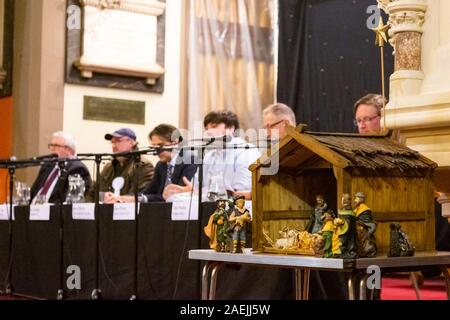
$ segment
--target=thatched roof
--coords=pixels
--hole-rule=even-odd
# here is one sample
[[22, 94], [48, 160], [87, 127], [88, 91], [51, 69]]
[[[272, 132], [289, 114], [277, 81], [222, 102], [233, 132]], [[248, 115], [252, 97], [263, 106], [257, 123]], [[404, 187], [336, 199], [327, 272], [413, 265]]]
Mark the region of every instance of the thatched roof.
[[394, 141], [386, 136], [367, 136], [355, 134], [344, 134], [322, 133], [305, 132], [305, 133], [327, 147], [350, 161], [351, 166], [374, 170], [379, 169], [397, 169], [401, 171], [405, 171], [413, 169], [427, 169], [434, 168], [438, 165], [415, 151]]
[[345, 168], [349, 167], [372, 170], [394, 170], [402, 172], [417, 170], [427, 170], [436, 168], [437, 164], [423, 156], [420, 153], [398, 143], [386, 135], [375, 135], [371, 136], [355, 134], [331, 133], [322, 133], [303, 131], [305, 128], [299, 125], [297, 128], [289, 128], [287, 137], [280, 141], [277, 146], [278, 151], [269, 156], [268, 154], [264, 155], [254, 164], [249, 169], [254, 170], [274, 157], [279, 157], [281, 166], [285, 166], [293, 168], [298, 168], [311, 157], [319, 157], [336, 167]]

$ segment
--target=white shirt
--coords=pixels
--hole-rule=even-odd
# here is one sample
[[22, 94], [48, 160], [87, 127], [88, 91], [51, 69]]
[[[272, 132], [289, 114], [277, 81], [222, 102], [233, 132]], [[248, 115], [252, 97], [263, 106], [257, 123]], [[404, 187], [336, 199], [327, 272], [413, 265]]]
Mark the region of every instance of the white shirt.
[[[226, 149], [221, 148], [221, 142], [217, 147], [217, 149], [208, 149], [205, 153], [203, 168], [203, 187], [206, 193], [212, 178], [215, 177], [219, 177], [223, 182], [225, 190], [236, 191], [250, 191], [252, 186], [252, 178], [251, 171], [247, 168], [260, 157], [260, 151], [251, 144], [247, 143], [241, 137], [234, 137], [226, 145]], [[198, 169], [195, 177], [194, 188], [198, 191]], [[237, 149], [232, 148], [235, 146], [241, 147]], [[249, 149], [244, 149], [245, 145], [249, 147]]]

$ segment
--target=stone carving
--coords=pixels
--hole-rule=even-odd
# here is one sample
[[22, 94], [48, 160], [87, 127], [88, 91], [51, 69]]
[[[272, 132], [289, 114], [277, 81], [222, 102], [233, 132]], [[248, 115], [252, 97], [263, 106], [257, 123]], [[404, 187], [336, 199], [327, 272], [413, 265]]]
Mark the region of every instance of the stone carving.
[[402, 70], [413, 70], [420, 71], [421, 67], [421, 35], [423, 32], [423, 25], [425, 21], [425, 13], [427, 6], [425, 0], [378, 0], [378, 6], [384, 10], [389, 16], [389, 22], [390, 28], [388, 32], [389, 38], [389, 42], [394, 49], [395, 61], [395, 71]]

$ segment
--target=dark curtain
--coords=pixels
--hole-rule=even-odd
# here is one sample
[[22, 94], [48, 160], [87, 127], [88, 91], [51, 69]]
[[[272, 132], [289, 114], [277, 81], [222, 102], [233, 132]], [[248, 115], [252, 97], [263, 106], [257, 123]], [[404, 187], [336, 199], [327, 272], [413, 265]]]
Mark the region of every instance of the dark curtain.
[[[336, 132], [357, 132], [356, 128], [353, 124], [353, 103], [367, 93], [381, 93], [381, 73], [380, 50], [375, 44], [375, 33], [366, 26], [366, 21], [373, 13], [367, 13], [368, 6], [376, 5], [376, 0], [279, 0], [279, 58], [277, 100], [287, 104], [293, 108], [297, 117], [297, 123], [306, 123], [309, 131]], [[386, 96], [388, 97], [389, 76], [393, 73], [393, 58], [391, 44], [385, 44], [385, 78]], [[383, 22], [388, 21], [382, 12]]]

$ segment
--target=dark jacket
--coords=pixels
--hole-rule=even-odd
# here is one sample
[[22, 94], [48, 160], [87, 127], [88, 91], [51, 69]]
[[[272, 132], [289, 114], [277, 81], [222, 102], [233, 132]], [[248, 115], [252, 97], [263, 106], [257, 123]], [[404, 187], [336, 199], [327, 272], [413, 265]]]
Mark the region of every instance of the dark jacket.
[[[165, 183], [167, 174], [167, 163], [158, 162], [155, 168], [155, 172], [154, 177], [152, 181], [141, 193], [146, 196], [148, 202], [161, 201], [165, 201], [162, 196], [165, 187]], [[194, 157], [190, 156], [186, 157], [185, 155], [184, 159], [189, 159], [189, 164], [185, 164], [184, 162], [178, 161], [174, 167], [171, 179], [171, 183], [179, 185], [184, 187], [183, 176], [190, 180], [192, 179], [197, 169], [197, 166], [194, 161]]]
[[[89, 190], [92, 183], [91, 177], [89, 172], [87, 168], [80, 160], [76, 160], [74, 161], [67, 161], [65, 167], [65, 173], [61, 173], [49, 199], [49, 203], [57, 203], [59, 199], [63, 202], [65, 201], [68, 190], [68, 179], [69, 175], [79, 174], [85, 182], [85, 190]], [[51, 163], [49, 163], [42, 166], [41, 167], [37, 177], [32, 186], [30, 192], [30, 204], [38, 192], [43, 186], [49, 175], [53, 169], [55, 165]]]
[[[148, 159], [142, 156], [135, 167], [133, 159], [129, 157], [122, 167], [116, 159], [107, 163], [103, 168], [100, 174], [100, 183], [99, 192], [113, 192], [112, 183], [115, 178], [120, 177], [124, 178], [124, 185], [120, 191], [120, 195], [130, 195], [134, 193], [134, 183], [133, 179], [137, 178], [138, 192], [142, 191], [147, 184], [152, 181], [154, 173], [154, 166]], [[96, 183], [94, 183], [88, 193], [87, 197], [88, 201], [94, 201], [95, 197]]]

